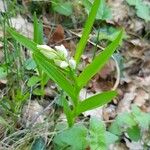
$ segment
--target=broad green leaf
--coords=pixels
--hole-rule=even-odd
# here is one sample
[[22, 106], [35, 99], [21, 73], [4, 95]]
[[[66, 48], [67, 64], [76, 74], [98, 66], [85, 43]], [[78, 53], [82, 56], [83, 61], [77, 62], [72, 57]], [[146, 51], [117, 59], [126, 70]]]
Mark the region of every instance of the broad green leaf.
[[[111, 19], [112, 15], [111, 16], [111, 11], [107, 5], [106, 4], [105, 0], [101, 0], [101, 2], [98, 9], [96, 17], [96, 19], [106, 20]], [[94, 0], [83, 0], [83, 4], [85, 7], [85, 9], [86, 11], [88, 15], [90, 11]]]
[[114, 134], [110, 133], [112, 132], [107, 132], [106, 130], [106, 141], [107, 145], [113, 144], [120, 138]]
[[66, 130], [56, 135], [53, 141], [54, 141], [55, 146], [55, 150], [65, 149], [70, 148], [67, 150], [71, 149], [69, 150], [84, 150], [86, 148], [87, 144], [86, 138], [87, 134], [87, 129], [82, 125], [74, 125], [73, 127]]
[[136, 6], [140, 1], [141, 4], [141, 0], [126, 0], [128, 4], [132, 6]]
[[147, 5], [142, 3], [140, 4], [139, 4], [136, 6], [137, 10], [136, 15], [137, 13], [137, 16], [143, 19], [147, 22], [150, 21], [150, 5]]
[[41, 79], [37, 76], [31, 76], [33, 77], [29, 78], [29, 81], [28, 79], [27, 85], [30, 87], [36, 85]]
[[97, 94], [91, 97], [84, 100], [85, 101], [80, 102], [78, 107], [77, 110], [77, 115], [79, 115], [79, 114], [88, 110], [90, 110], [101, 106], [111, 101], [117, 94], [115, 91], [106, 91], [108, 92], [103, 92], [99, 94]]
[[78, 44], [77, 45], [75, 56], [75, 59], [77, 63], [78, 64], [80, 60], [82, 54], [84, 50], [87, 43], [88, 38], [91, 31], [92, 27], [93, 26], [97, 11], [99, 7], [100, 3], [101, 0], [95, 0], [92, 7], [90, 12], [89, 15], [89, 16], [85, 24], [85, 26], [83, 30], [82, 36]]
[[149, 5], [145, 3], [141, 0], [126, 0], [129, 5], [134, 6], [135, 6], [136, 10], [136, 12], [137, 16], [143, 19], [147, 22], [150, 21], [150, 5]]
[[53, 0], [52, 3], [52, 7], [54, 11], [58, 13], [66, 16], [70, 16], [71, 15], [73, 10], [72, 11], [72, 6], [71, 2], [63, 2], [55, 0], [56, 1]]
[[43, 137], [38, 137], [40, 138], [35, 139], [34, 143], [32, 145], [31, 150], [46, 150], [46, 143]]
[[145, 113], [140, 110], [137, 106], [133, 105], [132, 108], [132, 113], [134, 117], [134, 119], [137, 123], [139, 126], [140, 127], [144, 129], [148, 129], [150, 125], [150, 113]]
[[128, 128], [127, 131], [127, 133], [130, 139], [134, 141], [138, 141], [141, 137], [141, 135], [140, 128], [137, 126], [133, 126], [132, 128]]
[[89, 135], [89, 139], [90, 149], [93, 150], [97, 150], [95, 149], [100, 150], [107, 150], [106, 139], [106, 131], [104, 123], [96, 118], [91, 118], [90, 121]]
[[57, 66], [53, 64], [44, 56], [39, 52], [40, 53], [35, 53], [34, 56], [36, 57], [34, 57], [36, 62], [45, 73], [54, 81], [60, 86], [58, 87], [61, 87], [72, 99], [73, 100], [75, 101], [76, 97], [75, 99], [75, 93], [73, 92], [74, 90], [73, 86], [71, 84], [66, 78], [59, 70]]
[[40, 19], [39, 23], [36, 15], [36, 12], [34, 15], [34, 42], [38, 44], [41, 44], [42, 46], [43, 42], [43, 26], [41, 21]]
[[86, 85], [89, 80], [102, 68], [109, 59], [119, 45], [119, 43], [120, 43], [122, 39], [123, 31], [121, 31], [115, 40], [109, 45], [100, 53], [96, 56], [94, 60], [87, 66], [79, 76], [77, 79], [78, 85], [81, 88]]

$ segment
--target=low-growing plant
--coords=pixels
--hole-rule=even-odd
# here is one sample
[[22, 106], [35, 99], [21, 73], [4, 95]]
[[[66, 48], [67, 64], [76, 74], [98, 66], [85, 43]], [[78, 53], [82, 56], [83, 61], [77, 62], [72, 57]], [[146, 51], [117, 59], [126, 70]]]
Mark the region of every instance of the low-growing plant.
[[133, 105], [132, 104], [131, 112], [125, 112], [118, 115], [109, 128], [109, 131], [114, 134], [120, 137], [124, 134], [126, 133], [126, 137], [133, 141], [138, 142], [140, 140], [142, 141], [143, 139], [143, 143], [148, 146], [150, 146], [149, 140], [148, 136], [147, 138], [143, 136], [146, 133], [144, 132], [148, 132], [150, 128], [150, 115], [149, 113], [145, 113], [140, 110], [137, 106]]
[[92, 62], [84, 68], [84, 70], [78, 75], [77, 67], [80, 61], [82, 54], [84, 50], [91, 30], [100, 4], [100, 0], [95, 0], [92, 7], [88, 18], [85, 25], [81, 39], [77, 45], [76, 52], [74, 58], [69, 56], [68, 52], [63, 45], [57, 46], [53, 50], [51, 47], [44, 45], [40, 45], [18, 33], [14, 29], [8, 28], [8, 31], [12, 36], [14, 38], [23, 45], [32, 51], [33, 58], [37, 64], [38, 68], [42, 70], [42, 72], [46, 73], [58, 86], [58, 87], [62, 89], [63, 93], [62, 99], [64, 112], [66, 116], [69, 127], [73, 126], [75, 122], [76, 117], [82, 113], [88, 110], [94, 109], [103, 105], [111, 101], [115, 97], [117, 93], [114, 91], [109, 91], [96, 94], [93, 96], [82, 101], [79, 99], [79, 94], [81, 90], [91, 79], [96, 73], [100, 71], [100, 70], [108, 60], [120, 44], [123, 35], [123, 31], [120, 31], [116, 39], [94, 58]]

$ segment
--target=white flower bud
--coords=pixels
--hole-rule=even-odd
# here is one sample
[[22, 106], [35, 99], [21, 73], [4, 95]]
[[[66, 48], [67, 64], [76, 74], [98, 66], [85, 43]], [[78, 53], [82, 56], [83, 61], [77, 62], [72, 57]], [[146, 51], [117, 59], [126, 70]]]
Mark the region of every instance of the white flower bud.
[[59, 45], [61, 46], [55, 46], [56, 50], [60, 53], [58, 54], [62, 56], [65, 58], [69, 57], [68, 56], [68, 52], [66, 48], [65, 49], [64, 45]]
[[69, 65], [66, 61], [56, 60], [58, 59], [54, 60], [55, 64], [60, 67], [64, 69], [68, 67]]
[[53, 59], [58, 57], [56, 51], [50, 47], [46, 45], [37, 45], [37, 47], [40, 51], [40, 52], [50, 59]]
[[73, 69], [77, 68], [76, 67], [76, 62], [72, 57], [69, 61], [69, 66]]

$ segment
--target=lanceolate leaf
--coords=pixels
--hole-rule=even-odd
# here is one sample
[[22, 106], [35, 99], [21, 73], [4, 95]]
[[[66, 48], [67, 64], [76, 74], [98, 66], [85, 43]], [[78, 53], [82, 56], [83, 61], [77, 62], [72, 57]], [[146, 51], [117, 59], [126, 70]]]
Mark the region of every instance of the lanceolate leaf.
[[73, 122], [72, 112], [69, 105], [67, 100], [64, 98], [63, 99], [63, 106], [64, 112], [67, 118], [68, 124], [70, 127], [72, 126]]
[[121, 31], [117, 37], [110, 45], [106, 47], [104, 51], [98, 54], [92, 62], [92, 63], [87, 66], [80, 75], [77, 80], [78, 84], [79, 87], [81, 88], [86, 85], [89, 80], [101, 69], [111, 56], [119, 45], [119, 44], [121, 41], [123, 33], [123, 31]]
[[39, 23], [36, 15], [36, 12], [34, 15], [34, 42], [38, 43], [39, 44], [43, 44], [43, 25], [40, 19]]
[[92, 7], [88, 18], [85, 25], [85, 28], [84, 28], [82, 36], [77, 46], [75, 55], [75, 59], [78, 65], [80, 59], [85, 47], [90, 33], [95, 19], [97, 13], [98, 7], [99, 9], [100, 1], [102, 0], [95, 0]]
[[80, 103], [77, 110], [77, 114], [75, 115], [79, 115], [79, 114], [88, 110], [90, 110], [101, 106], [111, 101], [117, 94], [115, 91], [109, 91], [105, 92], [102, 93], [98, 94], [97, 94], [89, 98], [88, 98]]

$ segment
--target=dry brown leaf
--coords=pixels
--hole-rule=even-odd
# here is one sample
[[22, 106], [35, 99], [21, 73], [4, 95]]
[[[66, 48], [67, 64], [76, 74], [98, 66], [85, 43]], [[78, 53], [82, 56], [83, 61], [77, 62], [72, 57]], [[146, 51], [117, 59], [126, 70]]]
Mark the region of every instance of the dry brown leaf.
[[64, 40], [64, 30], [62, 26], [63, 25], [58, 25], [55, 30], [50, 40], [50, 43], [54, 43], [52, 44], [57, 43], [61, 41]]
[[108, 62], [102, 69], [99, 73], [99, 74], [102, 79], [106, 79], [108, 76], [109, 75], [115, 70], [115, 62], [113, 60], [109, 60]]
[[110, 105], [105, 108], [103, 108], [103, 117], [105, 121], [108, 121], [115, 118], [116, 114], [116, 106], [112, 105]]
[[108, 4], [110, 7], [112, 11], [112, 21], [117, 22], [115, 23], [120, 23], [118, 22], [122, 21], [128, 17], [128, 8], [125, 4], [124, 6], [123, 0], [108, 0]]
[[146, 100], [150, 99], [149, 98], [149, 94], [142, 89], [138, 89], [136, 93], [136, 96], [134, 100], [134, 104], [135, 104], [140, 107], [145, 104]]

